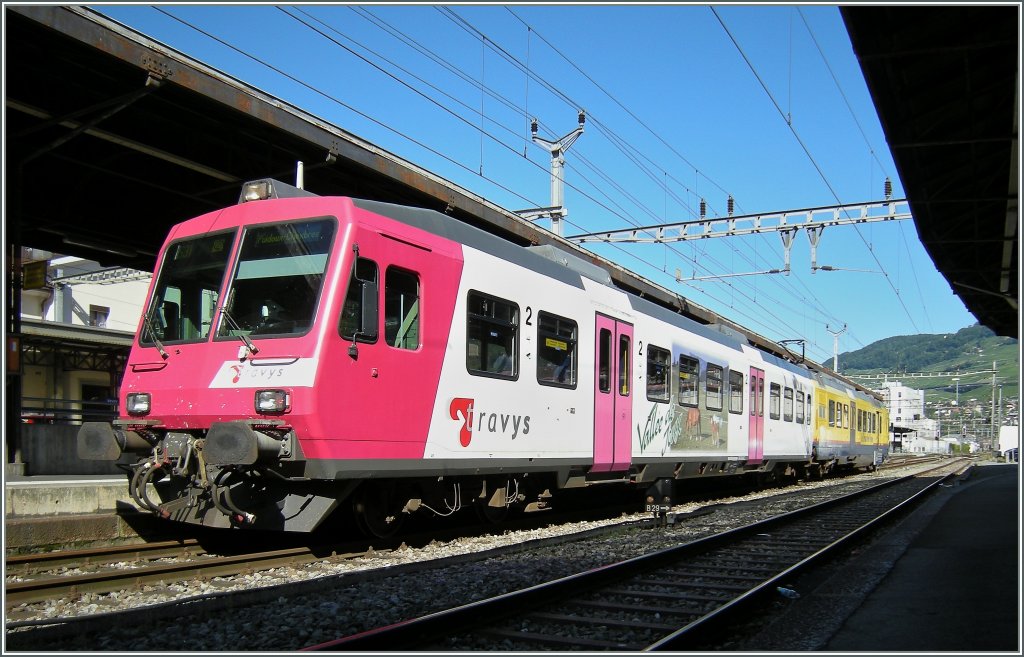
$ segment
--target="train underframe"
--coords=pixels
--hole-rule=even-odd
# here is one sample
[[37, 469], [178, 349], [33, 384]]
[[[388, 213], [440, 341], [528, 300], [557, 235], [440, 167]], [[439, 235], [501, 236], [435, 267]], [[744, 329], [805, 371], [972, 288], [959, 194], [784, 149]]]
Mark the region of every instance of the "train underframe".
[[412, 514], [444, 518], [471, 507], [483, 521], [500, 522], [512, 512], [535, 512], [549, 510], [553, 494], [563, 489], [582, 488], [598, 484], [623, 483], [645, 494], [647, 509], [661, 516], [672, 503], [673, 481], [744, 475], [763, 486], [779, 485], [786, 479], [820, 479], [836, 471], [878, 465], [879, 456], [833, 452], [806, 460], [761, 461], [754, 463], [732, 460], [708, 461], [699, 459], [634, 466], [629, 472], [592, 474], [584, 466], [516, 471], [453, 473], [441, 476], [368, 476], [341, 472], [310, 474], [307, 461], [302, 458], [293, 433], [244, 421], [217, 424], [208, 432], [158, 432], [142, 426], [117, 427], [104, 423], [85, 423], [79, 435], [79, 457], [89, 459], [116, 460], [129, 471], [129, 492], [138, 506], [168, 520], [216, 528], [233, 527], [309, 533], [334, 514], [347, 512], [366, 535], [384, 537], [394, 534]]

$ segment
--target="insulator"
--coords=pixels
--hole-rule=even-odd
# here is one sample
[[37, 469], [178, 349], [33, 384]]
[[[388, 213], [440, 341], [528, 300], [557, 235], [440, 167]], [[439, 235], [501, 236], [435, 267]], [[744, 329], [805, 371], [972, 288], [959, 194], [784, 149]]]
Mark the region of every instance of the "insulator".
[[538, 123], [537, 119], [534, 118], [531, 122], [531, 133], [536, 134], [538, 130]]
[[734, 212], [734, 199], [730, 194], [727, 199], [727, 208], [728, 216], [732, 216]]
[[892, 194], [892, 184], [891, 180], [888, 176], [885, 180], [884, 187], [885, 198], [887, 199], [891, 198]]
[[706, 203], [705, 199], [702, 198], [700, 202], [700, 219], [704, 219], [706, 215]]
[[585, 112], [582, 110], [580, 110], [578, 116], [578, 123], [582, 126], [585, 122]]

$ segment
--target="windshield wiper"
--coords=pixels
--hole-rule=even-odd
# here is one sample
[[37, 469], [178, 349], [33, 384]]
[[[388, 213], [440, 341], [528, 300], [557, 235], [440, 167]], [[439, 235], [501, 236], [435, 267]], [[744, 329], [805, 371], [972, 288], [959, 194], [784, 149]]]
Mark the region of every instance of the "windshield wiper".
[[226, 306], [222, 306], [220, 310], [222, 316], [228, 323], [230, 327], [242, 341], [251, 354], [255, 355], [259, 350], [249, 337], [246, 335], [227, 309]]
[[149, 313], [143, 314], [144, 327], [148, 330], [153, 342], [159, 353], [162, 359], [167, 360], [169, 356], [156, 334], [151, 317], [156, 310], [156, 306], [154, 306]]

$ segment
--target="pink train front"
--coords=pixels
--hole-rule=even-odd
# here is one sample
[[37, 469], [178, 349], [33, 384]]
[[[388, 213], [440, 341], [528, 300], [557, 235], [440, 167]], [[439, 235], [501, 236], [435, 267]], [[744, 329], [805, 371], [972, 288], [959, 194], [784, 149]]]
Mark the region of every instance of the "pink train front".
[[[114, 423], [86, 423], [79, 434], [79, 456], [91, 459], [119, 459], [130, 472], [130, 490], [137, 503], [168, 519], [208, 525], [311, 531], [345, 502], [369, 533], [387, 535], [411, 512], [445, 515], [471, 505], [495, 520], [510, 508], [542, 510], [558, 490], [611, 482], [662, 490], [664, 482], [691, 476], [817, 471], [834, 466], [872, 466], [883, 458], [887, 440], [832, 439], [815, 425], [814, 394], [823, 375], [755, 349], [741, 335], [705, 326], [612, 286], [607, 271], [553, 247], [523, 248], [434, 211], [338, 197], [317, 197], [274, 181], [258, 181], [246, 187], [263, 194], [175, 226], [163, 248], [121, 387], [122, 418]], [[859, 409], [877, 409], [878, 401], [829, 377], [828, 386], [846, 390]]]

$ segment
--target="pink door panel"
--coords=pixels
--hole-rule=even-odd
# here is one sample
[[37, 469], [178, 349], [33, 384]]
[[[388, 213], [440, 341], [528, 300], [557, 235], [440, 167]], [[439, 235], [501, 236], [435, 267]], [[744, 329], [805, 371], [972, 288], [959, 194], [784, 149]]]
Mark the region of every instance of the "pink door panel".
[[749, 378], [749, 424], [748, 461], [759, 461], [763, 459], [764, 422], [764, 371], [751, 366]]
[[631, 462], [632, 364], [633, 326], [597, 313], [596, 321], [594, 451], [593, 472], [609, 472], [627, 470]]

